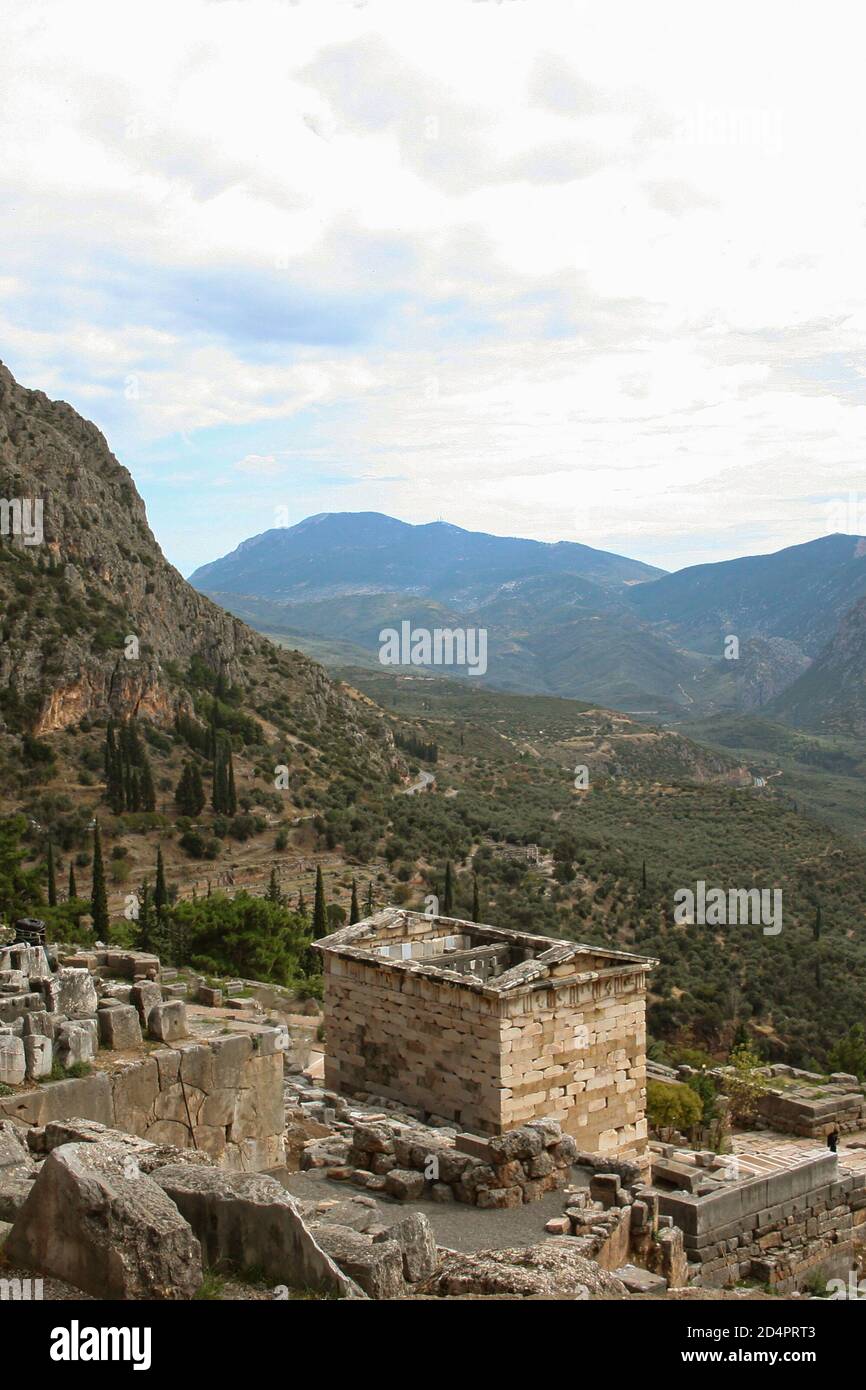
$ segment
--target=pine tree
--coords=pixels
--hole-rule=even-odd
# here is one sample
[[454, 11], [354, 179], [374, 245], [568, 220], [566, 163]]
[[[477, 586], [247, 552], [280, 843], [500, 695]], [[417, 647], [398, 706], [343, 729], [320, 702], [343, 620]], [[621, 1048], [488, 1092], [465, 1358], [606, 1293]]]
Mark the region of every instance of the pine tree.
[[351, 904], [350, 908], [349, 925], [356, 924], [360, 919], [360, 912], [357, 893], [357, 885], [354, 877], [352, 883]]
[[157, 920], [161, 921], [168, 904], [168, 898], [165, 877], [163, 857], [161, 847], [158, 847], [155, 890], [154, 895], [154, 906]]
[[47, 898], [49, 907], [55, 907], [57, 904], [57, 896], [53, 844], [49, 838], [47, 849]]
[[73, 902], [77, 897], [77, 887], [74, 869], [74, 865], [72, 860], [70, 860], [68, 883], [68, 901]]
[[480, 919], [480, 903], [478, 878], [477, 873], [473, 873], [473, 893], [472, 916], [472, 920], [477, 923]]
[[91, 894], [91, 914], [94, 932], [97, 940], [107, 941], [109, 934], [109, 918], [100, 833], [98, 820], [94, 824], [92, 889]]
[[325, 900], [324, 885], [321, 866], [317, 866], [312, 929], [314, 939], [319, 939], [328, 935], [328, 930]]
[[451, 917], [453, 913], [453, 879], [451, 862], [449, 859], [446, 863], [444, 887], [441, 914], [446, 917]]

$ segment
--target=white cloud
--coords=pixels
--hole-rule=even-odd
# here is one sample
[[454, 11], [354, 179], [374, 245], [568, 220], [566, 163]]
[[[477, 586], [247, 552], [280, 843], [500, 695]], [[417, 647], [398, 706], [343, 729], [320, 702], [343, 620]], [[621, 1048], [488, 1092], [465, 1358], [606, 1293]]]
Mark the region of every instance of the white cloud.
[[[737, 0], [717, 12], [678, 0], [666, 4], [445, 0], [433, 5], [158, 0], [132, 29], [126, 7], [98, 0], [72, 6], [36, 0], [5, 18], [0, 72], [5, 261], [0, 287], [0, 352], [28, 383], [72, 400], [107, 429], [116, 448], [146, 449], [174, 433], [244, 428], [221, 475], [222, 493], [292, 471], [293, 424], [313, 418], [328, 459], [319, 483], [303, 481], [310, 510], [378, 507], [418, 521], [442, 514], [460, 524], [627, 549], [659, 560], [683, 536], [691, 558], [785, 544], [821, 532], [826, 496], [863, 488], [865, 291], [861, 266], [866, 190], [860, 146], [864, 112], [856, 9], [838, 2], [809, 13], [774, 0], [757, 7]], [[160, 463], [148, 463], [147, 500], [160, 494]], [[826, 62], [827, 35], [846, 34]]]

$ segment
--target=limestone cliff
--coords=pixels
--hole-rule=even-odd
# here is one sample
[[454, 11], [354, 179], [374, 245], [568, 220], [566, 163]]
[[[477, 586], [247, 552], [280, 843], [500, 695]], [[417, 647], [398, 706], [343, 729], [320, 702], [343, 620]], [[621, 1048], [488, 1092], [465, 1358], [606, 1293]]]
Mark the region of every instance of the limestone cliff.
[[[397, 760], [384, 721], [358, 707], [314, 662], [296, 652], [281, 651], [192, 588], [162, 555], [130, 473], [116, 460], [99, 429], [67, 404], [20, 386], [0, 363], [0, 499], [42, 501], [41, 542], [29, 544], [12, 506], [0, 506], [0, 733], [50, 734], [95, 719], [136, 715], [169, 726], [179, 708], [189, 708], [189, 664], [244, 689], [244, 704], [254, 713], [276, 698], [311, 725], [334, 725], [384, 775]], [[138, 639], [138, 656], [127, 659], [130, 636]]]

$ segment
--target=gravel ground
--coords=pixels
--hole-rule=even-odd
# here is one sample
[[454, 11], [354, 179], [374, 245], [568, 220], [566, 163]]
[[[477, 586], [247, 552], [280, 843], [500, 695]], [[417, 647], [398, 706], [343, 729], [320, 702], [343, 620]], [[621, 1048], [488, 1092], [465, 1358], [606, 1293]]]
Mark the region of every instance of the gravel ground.
[[[562, 1191], [553, 1191], [539, 1201], [508, 1210], [486, 1210], [458, 1203], [439, 1203], [426, 1200], [399, 1202], [376, 1195], [375, 1199], [382, 1213], [383, 1224], [389, 1224], [406, 1211], [423, 1213], [429, 1220], [439, 1245], [469, 1253], [480, 1249], [509, 1248], [534, 1244], [545, 1238], [544, 1225], [551, 1217], [562, 1215], [565, 1197]], [[347, 1199], [352, 1196], [369, 1194], [352, 1184], [315, 1176], [317, 1169], [304, 1172], [276, 1174], [292, 1195], [301, 1200]], [[581, 1177], [575, 1172], [573, 1180], [578, 1185]]]

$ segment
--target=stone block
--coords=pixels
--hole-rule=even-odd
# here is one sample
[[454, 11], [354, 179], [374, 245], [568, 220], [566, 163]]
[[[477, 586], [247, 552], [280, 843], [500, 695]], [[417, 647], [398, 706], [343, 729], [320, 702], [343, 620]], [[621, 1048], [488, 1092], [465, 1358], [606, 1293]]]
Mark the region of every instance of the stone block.
[[385, 1191], [391, 1196], [401, 1201], [414, 1200], [423, 1195], [425, 1184], [423, 1175], [412, 1170], [398, 1169], [392, 1169], [385, 1177]]
[[383, 1240], [395, 1240], [402, 1252], [404, 1277], [408, 1283], [415, 1283], [432, 1276], [438, 1268], [438, 1257], [436, 1241], [428, 1219], [422, 1213], [409, 1213], [389, 1227], [381, 1234], [374, 1237], [374, 1241]]
[[142, 1039], [138, 1010], [132, 1005], [118, 1003], [114, 1007], [100, 1010], [98, 1014], [100, 1042], [106, 1048], [117, 1051], [133, 1050], [141, 1045]]
[[162, 991], [160, 985], [153, 981], [139, 981], [131, 986], [129, 1000], [137, 1009], [142, 1028], [146, 1028], [148, 1016], [151, 1008], [162, 1002]]
[[48, 1010], [54, 1013], [62, 1013], [70, 1019], [83, 1018], [94, 1014], [97, 1008], [98, 998], [93, 977], [87, 968], [61, 967], [56, 973], [44, 979], [41, 983]]
[[154, 1039], [168, 1043], [188, 1037], [188, 1031], [185, 1004], [178, 999], [152, 1005], [147, 1017], [147, 1027], [149, 1036]]
[[26, 1076], [26, 1057], [24, 1044], [21, 1038], [11, 1035], [0, 1035], [0, 1083], [12, 1086], [19, 1086], [23, 1084]]
[[23, 1038], [26, 1062], [26, 1074], [28, 1080], [37, 1081], [51, 1075], [53, 1060], [53, 1042], [49, 1037], [31, 1034]]

